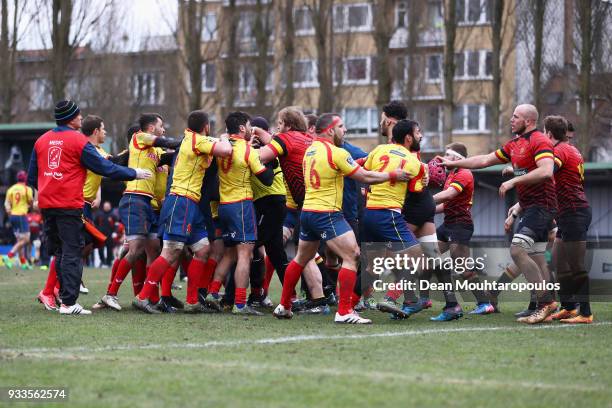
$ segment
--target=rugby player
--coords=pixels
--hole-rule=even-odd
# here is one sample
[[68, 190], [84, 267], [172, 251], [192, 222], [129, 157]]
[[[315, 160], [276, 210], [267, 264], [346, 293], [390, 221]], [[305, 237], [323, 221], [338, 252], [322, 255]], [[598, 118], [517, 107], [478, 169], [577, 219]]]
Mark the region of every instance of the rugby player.
[[[510, 122], [512, 132], [517, 136], [495, 152], [454, 161], [441, 158], [442, 164], [449, 169], [460, 168], [474, 169], [488, 167], [495, 164], [512, 162], [515, 177], [503, 183], [499, 190], [500, 196], [505, 196], [506, 192], [516, 187], [520, 204], [524, 212], [516, 232], [513, 237], [510, 252], [513, 260], [530, 283], [539, 284], [550, 281], [549, 273], [543, 254], [546, 247], [549, 226], [553, 219], [557, 205], [553, 176], [554, 164], [553, 145], [549, 138], [537, 130], [538, 112], [533, 105], [524, 104], [516, 106]], [[540, 323], [556, 310], [556, 305], [550, 291], [541, 288], [537, 293], [539, 309], [529, 317], [521, 317], [517, 321], [532, 324]]]
[[353, 304], [352, 300], [359, 257], [359, 249], [353, 231], [344, 218], [342, 211], [342, 194], [345, 175], [364, 183], [382, 183], [391, 180], [397, 182], [409, 180], [408, 174], [399, 169], [388, 172], [377, 172], [365, 170], [356, 163], [347, 151], [338, 147], [342, 144], [346, 129], [340, 116], [334, 113], [322, 114], [317, 121], [316, 128], [318, 136], [304, 154], [303, 166], [305, 177], [305, 196], [300, 219], [300, 239], [296, 256], [287, 267], [283, 287], [281, 302], [273, 312], [274, 316], [280, 319], [293, 317], [291, 297], [296, 284], [306, 264], [314, 259], [321, 240], [342, 259], [342, 266], [338, 274], [339, 296], [338, 310], [333, 321], [337, 323], [360, 324], [370, 324], [371, 320], [360, 317], [352, 308]]
[[17, 173], [17, 183], [8, 188], [4, 204], [6, 213], [9, 217], [12, 229], [16, 239], [16, 242], [8, 253], [9, 254], [3, 256], [4, 263], [8, 268], [12, 268], [12, 258], [17, 255], [23, 269], [31, 268], [25, 255], [25, 249], [29, 242], [30, 238], [30, 231], [27, 216], [29, 209], [34, 204], [34, 196], [33, 189], [26, 185], [27, 177], [27, 173], [22, 170]]
[[[441, 254], [449, 250], [452, 259], [463, 258], [468, 258], [470, 254], [469, 242], [473, 234], [474, 228], [471, 213], [471, 209], [474, 191], [474, 178], [470, 170], [460, 168], [449, 171], [443, 190], [433, 196], [436, 206], [436, 212], [444, 212], [444, 222], [437, 230], [438, 243]], [[472, 290], [478, 306], [469, 314], [489, 314], [495, 311], [485, 293], [481, 290]], [[446, 148], [445, 159], [451, 161], [466, 159], [468, 150], [464, 144], [456, 142], [449, 144]], [[462, 314], [461, 308], [457, 303], [451, 304], [446, 303], [443, 310], [442, 314], [431, 320], [442, 321], [451, 320]], [[480, 280], [474, 271], [468, 270], [461, 274], [462, 278], [470, 282], [478, 284]]]
[[[156, 313], [160, 311], [152, 307], [155, 302], [159, 283], [166, 274], [175, 275], [179, 259], [185, 245], [189, 246], [194, 255], [188, 267], [188, 284], [185, 308], [187, 312], [198, 312], [201, 308], [198, 298], [198, 285], [201, 279], [201, 274], [210, 271], [205, 269], [209, 251], [209, 243], [204, 218], [198, 204], [201, 197], [202, 184], [206, 169], [214, 156], [221, 157], [229, 157], [232, 152], [232, 147], [227, 139], [219, 140], [206, 136], [210, 131], [208, 115], [202, 110], [191, 112], [174, 165], [170, 193], [163, 204], [159, 222], [164, 228], [162, 251], [149, 268], [143, 289], [133, 301], [133, 306], [147, 313]], [[161, 295], [169, 296], [167, 292]]]

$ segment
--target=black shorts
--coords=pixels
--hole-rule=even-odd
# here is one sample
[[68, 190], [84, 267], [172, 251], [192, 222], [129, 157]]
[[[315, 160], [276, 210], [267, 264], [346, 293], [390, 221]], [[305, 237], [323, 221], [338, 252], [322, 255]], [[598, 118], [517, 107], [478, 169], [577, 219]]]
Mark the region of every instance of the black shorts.
[[283, 224], [287, 210], [285, 196], [275, 195], [271, 195], [257, 199], [254, 204], [257, 220], [257, 247], [274, 241], [275, 236], [282, 236], [283, 230]]
[[591, 222], [592, 216], [592, 211], [590, 207], [585, 207], [583, 208], [579, 208], [572, 211], [571, 210], [557, 216], [557, 222], [558, 228], [557, 233], [557, 237], [565, 242], [580, 241], [586, 241], [587, 232]]
[[519, 220], [518, 227], [515, 234], [523, 235], [533, 239], [534, 242], [548, 242], [549, 231], [553, 228], [554, 216], [554, 211], [546, 208], [533, 206], [524, 210]]
[[402, 215], [407, 223], [420, 227], [429, 222], [433, 223], [434, 219], [436, 206], [432, 194], [428, 188], [419, 193], [411, 192], [407, 194], [402, 211]]
[[448, 224], [444, 223], [438, 227], [436, 232], [438, 240], [444, 242], [457, 243], [467, 245], [471, 239], [474, 231], [474, 227], [473, 224], [465, 224], [461, 223], [453, 224]]

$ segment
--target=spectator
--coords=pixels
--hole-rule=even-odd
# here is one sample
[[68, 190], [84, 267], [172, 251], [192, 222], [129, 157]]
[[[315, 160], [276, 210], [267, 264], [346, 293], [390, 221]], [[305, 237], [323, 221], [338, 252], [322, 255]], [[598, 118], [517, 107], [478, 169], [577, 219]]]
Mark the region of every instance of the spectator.
[[103, 247], [98, 248], [99, 257], [103, 268], [108, 268], [112, 263], [114, 258], [113, 251], [113, 247], [114, 245], [112, 235], [115, 229], [115, 225], [117, 221], [116, 215], [113, 213], [111, 204], [109, 201], [105, 201], [100, 209], [97, 213], [94, 219], [95, 224], [102, 233], [107, 236], [105, 244]]

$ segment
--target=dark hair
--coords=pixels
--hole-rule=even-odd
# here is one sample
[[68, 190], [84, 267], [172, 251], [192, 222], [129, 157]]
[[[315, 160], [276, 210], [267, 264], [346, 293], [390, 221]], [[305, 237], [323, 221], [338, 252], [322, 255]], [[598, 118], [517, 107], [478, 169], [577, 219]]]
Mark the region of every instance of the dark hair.
[[140, 130], [145, 131], [146, 128], [150, 125], [154, 125], [157, 121], [159, 119], [163, 121], [163, 117], [159, 114], [157, 113], [142, 113], [139, 118], [138, 123], [139, 121]]
[[572, 122], [568, 120], [567, 123], [567, 131], [570, 132], [575, 132], [575, 130], [574, 126]]
[[281, 120], [288, 126], [290, 130], [305, 132], [308, 130], [307, 120], [303, 113], [299, 108], [294, 106], [284, 108], [279, 111], [278, 115]]
[[552, 133], [554, 140], [564, 141], [568, 140], [567, 133], [568, 127], [568, 123], [566, 119], [561, 116], [552, 115], [545, 117], [544, 122], [544, 126], [546, 131]]
[[103, 122], [102, 118], [98, 116], [94, 115], [87, 115], [83, 121], [81, 129], [82, 133], [87, 136], [91, 136], [95, 130], [100, 128]]
[[128, 146], [130, 142], [133, 135], [138, 132], [140, 131], [140, 126], [137, 124], [132, 124], [128, 129], [126, 134], [127, 138]]
[[399, 144], [403, 145], [405, 141], [405, 138], [407, 135], [414, 136], [415, 129], [419, 126], [418, 122], [412, 120], [404, 119], [398, 121], [393, 128], [392, 133], [392, 141]]
[[453, 142], [446, 146], [446, 149], [449, 149], [454, 151], [460, 154], [465, 157], [468, 157], [468, 153], [466, 145], [462, 143], [458, 142]]
[[317, 125], [316, 124], [318, 119], [318, 116], [312, 113], [305, 115], [307, 122], [308, 128], [310, 128]]
[[228, 133], [232, 134], [236, 134], [240, 133], [240, 126], [245, 126], [250, 121], [250, 117], [247, 113], [239, 111], [229, 113], [225, 120], [226, 126]]
[[201, 110], [196, 110], [189, 113], [187, 125], [189, 129], [197, 133], [201, 134], [209, 123], [209, 119], [208, 115], [205, 111]]
[[340, 115], [336, 113], [323, 113], [317, 120], [315, 126], [315, 133], [320, 134], [332, 124], [335, 119], [335, 118], [340, 117]]
[[382, 110], [387, 117], [396, 119], [397, 120], [401, 120], [406, 119], [408, 115], [407, 108], [405, 104], [399, 101], [391, 101], [391, 102], [383, 106]]

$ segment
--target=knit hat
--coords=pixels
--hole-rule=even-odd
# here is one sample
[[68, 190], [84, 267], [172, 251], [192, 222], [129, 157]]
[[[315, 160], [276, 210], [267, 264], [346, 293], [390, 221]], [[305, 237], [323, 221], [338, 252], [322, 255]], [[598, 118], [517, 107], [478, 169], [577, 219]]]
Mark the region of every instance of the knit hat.
[[251, 119], [251, 125], [262, 129], [266, 131], [269, 131], [269, 126], [268, 121], [264, 118], [260, 116]]
[[63, 100], [56, 103], [54, 114], [56, 122], [64, 122], [69, 121], [75, 117], [80, 113], [80, 109], [74, 101], [70, 100]]

